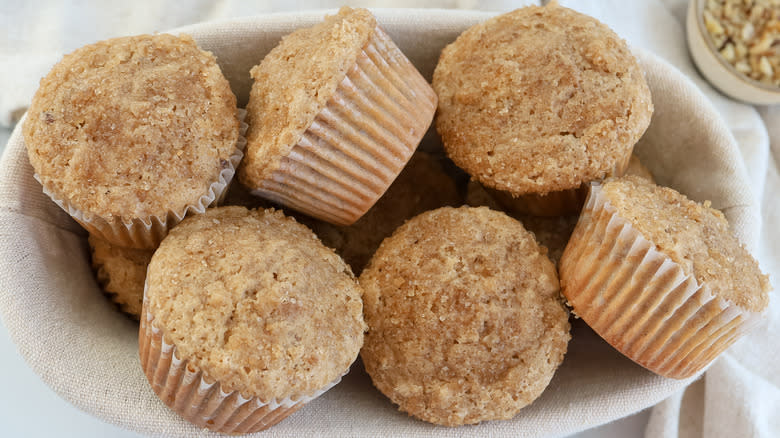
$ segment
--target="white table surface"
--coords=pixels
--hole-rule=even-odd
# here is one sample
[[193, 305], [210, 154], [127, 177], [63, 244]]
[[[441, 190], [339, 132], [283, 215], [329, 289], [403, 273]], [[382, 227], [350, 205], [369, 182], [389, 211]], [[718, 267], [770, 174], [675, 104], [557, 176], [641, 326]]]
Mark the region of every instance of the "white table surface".
[[[0, 369], [5, 377], [5, 385], [0, 394], [0, 423], [2, 430], [0, 436], [33, 438], [52, 437], [66, 438], [71, 437], [89, 438], [93, 437], [136, 438], [140, 435], [103, 422], [79, 410], [61, 398], [42, 382], [19, 354], [5, 327], [0, 323]], [[649, 414], [649, 409], [635, 415], [572, 436], [571, 438], [629, 438], [642, 436]], [[4, 148], [10, 134], [10, 130], [0, 129], [0, 154]]]

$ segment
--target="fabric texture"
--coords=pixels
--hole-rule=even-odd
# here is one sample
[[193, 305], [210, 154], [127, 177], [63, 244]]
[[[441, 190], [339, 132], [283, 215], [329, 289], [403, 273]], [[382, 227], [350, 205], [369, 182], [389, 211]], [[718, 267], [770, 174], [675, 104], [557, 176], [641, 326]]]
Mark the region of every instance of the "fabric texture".
[[[575, 321], [569, 352], [547, 391], [513, 420], [457, 429], [439, 428], [408, 418], [372, 387], [360, 364], [339, 385], [262, 436], [311, 436], [326, 433], [349, 435], [457, 436], [479, 434], [502, 436], [557, 436], [583, 430], [656, 405], [646, 431], [647, 437], [773, 436], [780, 420], [774, 413], [780, 411], [780, 373], [773, 367], [779, 355], [770, 333], [777, 333], [780, 311], [773, 292], [768, 320], [756, 331], [732, 347], [695, 383], [660, 378], [627, 360], [601, 340], [580, 321]], [[90, 269], [85, 232], [42, 193], [32, 174], [17, 126], [0, 164], [0, 316], [22, 355], [47, 384], [74, 405], [110, 423], [153, 436], [210, 435], [181, 420], [155, 397], [140, 369], [137, 350], [137, 325], [116, 312], [102, 295]], [[780, 184], [776, 165], [780, 154], [780, 109], [755, 108], [733, 102], [712, 90], [698, 75], [687, 56], [683, 24], [685, 0], [595, 1], [561, 1], [605, 22], [634, 47], [646, 71], [656, 109], [652, 124], [635, 151], [663, 185], [669, 185], [700, 201], [707, 199], [723, 210], [741, 240], [754, 252], [775, 286], [780, 267], [780, 207], [774, 205]], [[192, 33], [202, 47], [215, 53], [242, 105], [246, 102], [250, 81], [248, 70], [288, 32], [321, 20], [322, 12], [277, 14], [186, 27], [173, 31]], [[379, 22], [429, 80], [440, 50], [467, 27], [492, 15], [486, 13], [424, 10], [376, 11]], [[40, 78], [63, 53], [76, 48], [65, 43], [44, 54], [40, 49], [51, 46], [51, 40], [36, 40], [32, 51], [4, 51], [2, 63], [19, 67], [0, 72], [3, 83], [18, 84], [0, 94], [0, 122], [10, 125], [21, 116]], [[298, 3], [266, 7], [269, 2], [224, 1], [187, 7], [159, 7], [144, 13], [166, 19], [144, 21], [137, 17], [123, 21], [119, 15], [101, 23], [147, 23], [133, 27], [98, 27], [85, 42], [117, 34], [145, 32], [212, 18], [297, 7]], [[423, 2], [412, 6], [476, 7], [475, 2]], [[514, 2], [489, 2], [487, 8], [507, 10], [522, 5]], [[58, 10], [43, 9], [43, 17], [56, 21]], [[306, 3], [308, 7], [337, 6], [334, 2]]]

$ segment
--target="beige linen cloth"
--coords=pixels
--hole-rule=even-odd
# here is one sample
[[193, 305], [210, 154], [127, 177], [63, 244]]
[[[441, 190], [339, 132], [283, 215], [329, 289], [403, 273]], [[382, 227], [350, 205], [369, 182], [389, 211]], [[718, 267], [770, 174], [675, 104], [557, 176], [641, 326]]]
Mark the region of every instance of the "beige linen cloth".
[[[479, 434], [499, 436], [559, 436], [583, 430], [656, 404], [646, 433], [649, 437], [774, 436], [780, 428], [780, 373], [775, 368], [778, 356], [774, 335], [780, 320], [778, 305], [774, 299], [765, 325], [730, 349], [694, 384], [657, 377], [619, 355], [578, 320], [565, 362], [542, 397], [512, 420], [458, 429], [439, 428], [407, 418], [373, 388], [359, 366], [336, 387], [262, 436], [314, 436], [328, 432], [342, 436], [388, 435], [399, 436], [457, 436]], [[90, 271], [84, 232], [43, 194], [32, 176], [18, 131], [7, 145], [0, 168], [0, 316], [22, 355], [47, 384], [74, 405], [111, 423], [154, 436], [209, 435], [180, 420], [155, 397], [141, 373], [137, 355], [136, 324], [117, 314], [101, 294]], [[776, 285], [779, 262], [780, 212], [773, 202], [780, 184], [776, 159], [768, 159], [769, 137], [756, 109], [723, 99], [701, 82], [686, 55], [681, 21], [684, 1], [612, 1], [572, 1], [571, 6], [604, 20], [635, 47], [650, 49], [684, 72], [693, 83], [665, 61], [640, 48], [636, 51], [647, 73], [656, 108], [652, 124], [636, 151], [662, 184], [677, 188], [697, 200], [709, 199], [726, 214], [739, 237], [756, 254]], [[245, 101], [249, 85], [248, 69], [286, 33], [321, 19], [321, 12], [294, 15], [269, 15], [181, 29], [194, 35], [204, 48], [214, 51], [240, 99]], [[191, 6], [155, 1], [126, 10], [124, 15], [100, 23], [94, 35], [81, 41], [54, 38], [29, 43], [39, 49], [58, 41], [57, 50], [67, 51], [98, 38], [170, 28], [181, 23], [281, 9], [267, 2], [192, 2]], [[491, 14], [449, 11], [376, 11], [380, 23], [429, 79], [440, 49], [471, 24], [484, 20]], [[5, 66], [11, 57], [26, 69], [27, 82], [9, 76], [0, 98], [0, 121], [10, 124], [23, 112], [38, 79], [61, 54], [35, 53], [29, 57], [9, 51], [1, 55]], [[75, 12], [43, 8], [44, 25]], [[411, 6], [476, 7], [475, 2], [422, 2]], [[780, 120], [778, 109], [762, 108], [765, 120]], [[507, 10], [519, 5], [495, 1], [486, 7]], [[333, 2], [317, 3], [310, 7], [333, 6]], [[774, 154], [780, 154], [780, 143], [774, 141]], [[0, 75], [14, 74], [3, 68]]]

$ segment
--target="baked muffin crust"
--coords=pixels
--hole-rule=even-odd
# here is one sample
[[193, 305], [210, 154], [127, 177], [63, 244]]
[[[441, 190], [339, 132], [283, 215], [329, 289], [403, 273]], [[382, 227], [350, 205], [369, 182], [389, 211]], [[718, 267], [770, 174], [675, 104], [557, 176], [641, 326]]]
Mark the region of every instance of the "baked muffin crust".
[[343, 7], [337, 15], [329, 16], [322, 22], [312, 27], [301, 29], [283, 37], [281, 42], [250, 72], [254, 81], [247, 107], [249, 129], [247, 135], [247, 153], [239, 173], [240, 181], [250, 187], [254, 187], [273, 172], [279, 165], [281, 159], [289, 153], [347, 75], [348, 69], [354, 65], [360, 51], [367, 43], [376, 26], [376, 19], [366, 10]]
[[91, 249], [93, 269], [97, 271], [97, 279], [105, 291], [118, 306], [121, 310], [137, 320], [141, 313], [145, 278], [148, 265], [155, 250], [126, 248], [111, 244], [100, 238], [90, 234], [88, 240]]
[[361, 357], [376, 387], [408, 413], [429, 422], [452, 426], [494, 419], [508, 419], [540, 395], [563, 359], [569, 338], [568, 315], [560, 301], [557, 274], [553, 265], [522, 225], [504, 214], [485, 208], [462, 207], [457, 209], [446, 207], [424, 213], [410, 220], [383, 242], [359, 278], [364, 290], [365, 317], [369, 327]]
[[616, 209], [618, 215], [628, 220], [646, 239], [655, 244], [657, 248], [681, 266], [686, 275], [693, 275], [701, 283], [707, 283], [716, 295], [748, 311], [759, 312], [766, 308], [769, 300], [768, 292], [771, 288], [767, 276], [762, 274], [757, 263], [732, 234], [727, 221], [721, 212], [709, 207], [709, 202], [698, 204], [672, 189], [657, 186], [640, 177], [629, 176], [608, 180], [602, 187], [603, 193]]
[[650, 93], [641, 69], [625, 43], [606, 26], [594, 19], [551, 2], [547, 7], [528, 7], [495, 17], [468, 29], [443, 51], [433, 77], [433, 86], [440, 100], [436, 124], [448, 154], [454, 162], [487, 187], [507, 191], [515, 195], [538, 194], [577, 188], [583, 183], [602, 178], [616, 168], [627, 156], [648, 125], [653, 110]]
[[497, 202], [493, 196], [477, 182], [472, 180], [468, 182], [466, 200], [467, 204], [474, 207], [485, 206], [498, 211], [503, 211], [521, 222], [525, 229], [531, 232], [539, 244], [547, 249], [547, 254], [551, 261], [557, 265], [578, 220], [578, 216], [556, 216], [550, 217], [519, 214], [505, 208]]
[[417, 151], [387, 191], [371, 209], [352, 226], [338, 226], [320, 221], [307, 220], [303, 223], [309, 224], [325, 245], [335, 249], [351, 267], [358, 276], [383, 240], [407, 220], [420, 213], [447, 205], [454, 206], [460, 204], [462, 199], [457, 189], [455, 182], [441, 167], [431, 155]]
[[30, 161], [45, 186], [50, 187], [78, 209], [107, 219], [119, 217], [128, 224], [134, 218], [164, 217], [169, 210], [182, 211], [185, 206], [195, 204], [227, 165], [239, 135], [236, 100], [213, 55], [198, 48], [191, 37], [160, 34], [116, 38], [83, 47], [63, 57], [41, 81], [24, 124], [23, 131]]
[[361, 289], [349, 268], [333, 251], [324, 247], [309, 229], [275, 210], [256, 211], [238, 207], [223, 207], [183, 220], [163, 241], [150, 263], [147, 279], [146, 311], [153, 316], [155, 326], [163, 330], [166, 341], [176, 346], [179, 359], [190, 361], [210, 381], [218, 380], [224, 392], [239, 391], [246, 397], [257, 396], [265, 402], [311, 395], [345, 373], [356, 357], [363, 341], [364, 323], [362, 317]]

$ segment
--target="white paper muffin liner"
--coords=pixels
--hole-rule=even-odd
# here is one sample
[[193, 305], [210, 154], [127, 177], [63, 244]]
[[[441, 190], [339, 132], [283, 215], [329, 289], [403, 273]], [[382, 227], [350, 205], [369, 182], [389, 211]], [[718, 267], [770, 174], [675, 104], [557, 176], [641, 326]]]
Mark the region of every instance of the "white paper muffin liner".
[[432, 88], [381, 28], [376, 27], [375, 31], [342, 82], [298, 142], [270, 175], [253, 188], [252, 193], [320, 219], [339, 225], [351, 225], [372, 207], [387, 189], [409, 160], [431, 123], [437, 104], [437, 98]]
[[208, 207], [217, 205], [222, 200], [241, 160], [246, 143], [245, 135], [248, 125], [243, 121], [246, 115], [246, 110], [238, 109], [238, 116], [240, 124], [239, 135], [235, 148], [229, 159], [222, 163], [223, 168], [215, 180], [209, 186], [207, 190], [195, 203], [187, 205], [176, 211], [170, 210], [163, 216], [152, 216], [144, 218], [133, 218], [128, 222], [119, 217], [105, 218], [89, 212], [78, 209], [68, 199], [60, 197], [58, 193], [43, 183], [39, 175], [35, 172], [34, 177], [43, 186], [43, 192], [89, 232], [113, 244], [130, 248], [155, 249], [166, 235], [171, 228], [183, 220], [186, 215], [191, 214], [203, 213]]
[[[503, 208], [516, 214], [542, 216], [563, 216], [579, 214], [588, 195], [590, 182], [586, 182], [578, 187], [564, 190], [550, 192], [544, 195], [533, 193], [524, 194], [514, 197], [510, 193], [493, 189], [488, 190]], [[633, 151], [633, 146], [604, 177], [622, 176], [628, 168]]]
[[256, 396], [247, 398], [238, 391], [225, 392], [218, 381], [209, 382], [202, 372], [186, 360], [179, 359], [176, 346], [165, 341], [163, 331], [154, 326], [154, 318], [147, 310], [146, 298], [140, 319], [139, 340], [139, 352], [142, 368], [155, 394], [170, 408], [186, 420], [196, 425], [219, 433], [236, 434], [252, 433], [264, 430], [278, 423], [340, 382], [345, 373], [312, 394], [295, 399], [290, 398], [263, 400]]
[[706, 283], [700, 284], [693, 275], [686, 275], [680, 265], [661, 252], [625, 219], [619, 216], [602, 192], [600, 184], [593, 184], [575, 231], [561, 258], [559, 269], [562, 291], [576, 315], [580, 317], [596, 332], [616, 349], [645, 368], [663, 376], [682, 379], [698, 373], [742, 335], [759, 323], [762, 314], [748, 311], [716, 295]]
[[232, 155], [229, 160], [232, 166], [233, 174], [226, 180], [227, 184], [220, 192], [215, 201], [211, 206], [218, 205], [223, 205], [231, 184], [235, 181], [235, 177], [236, 171], [241, 160], [243, 158], [247, 143], [246, 134], [248, 129], [248, 125], [245, 121], [248, 112], [244, 108], [239, 108], [237, 113], [239, 121], [239, 136], [237, 140], [236, 149], [242, 153], [236, 162]]

